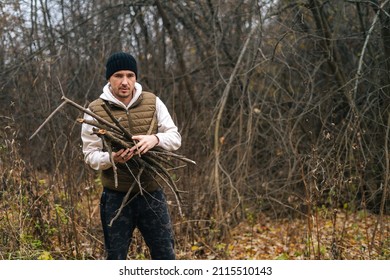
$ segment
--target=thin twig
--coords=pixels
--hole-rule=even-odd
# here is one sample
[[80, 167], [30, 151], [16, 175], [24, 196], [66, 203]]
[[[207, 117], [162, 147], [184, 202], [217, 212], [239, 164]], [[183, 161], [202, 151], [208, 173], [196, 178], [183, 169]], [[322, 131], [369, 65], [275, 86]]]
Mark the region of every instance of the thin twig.
[[117, 127], [99, 116], [96, 114], [87, 109], [73, 101], [64, 96], [62, 96], [62, 99], [68, 103], [68, 104], [73, 106], [74, 107], [91, 116], [100, 122], [106, 125], [114, 130], [118, 132], [121, 132], [121, 130]]
[[128, 139], [132, 139], [132, 135], [129, 132], [129, 131], [124, 128], [118, 120], [119, 119], [116, 119], [106, 104], [105, 103], [101, 105], [111, 119], [116, 125], [123, 133]]
[[137, 195], [136, 193], [129, 201], [129, 197], [131, 193], [135, 186], [136, 182], [135, 180], [127, 192], [125, 196], [122, 201], [121, 205], [118, 209], [116, 214], [111, 220], [109, 224], [110, 228], [111, 227], [114, 221], [118, 218], [124, 207], [134, 199]]
[[[128, 139], [130, 141], [131, 139], [133, 143], [136, 148], [138, 152], [139, 150], [138, 146], [136, 146], [136, 142], [132, 139], [132, 136], [129, 131], [125, 129], [119, 121], [112, 113], [105, 102], [101, 105], [105, 111], [111, 119], [116, 125], [123, 133]], [[139, 154], [139, 157], [141, 157], [141, 153], [137, 153]]]
[[42, 128], [60, 109], [68, 102], [65, 101], [63, 102], [53, 111], [39, 127], [30, 137], [29, 140], [31, 140]]
[[105, 137], [101, 137], [101, 138], [103, 142], [103, 146], [104, 144], [107, 149], [108, 154], [109, 153], [111, 164], [112, 162], [112, 167], [114, 175], [114, 187], [117, 188], [118, 186], [118, 182], [117, 167], [115, 163], [112, 150], [112, 146], [108, 142]]
[[106, 130], [108, 130], [112, 133], [116, 135], [116, 137], [123, 138], [123, 135], [118, 132], [117, 130], [113, 130], [112, 128], [108, 127], [103, 124], [102, 124], [97, 121], [93, 120], [89, 120], [82, 118], [78, 118], [76, 121], [81, 124], [86, 124], [99, 128]]
[[95, 134], [99, 136], [108, 138], [110, 142], [124, 148], [131, 148], [132, 146], [127, 142], [118, 138], [108, 131], [103, 129], [101, 129], [93, 128], [93, 134]]
[[172, 152], [166, 151], [157, 150], [152, 149], [152, 150], [148, 151], [159, 155], [169, 156], [167, 157], [173, 157], [182, 161], [196, 165], [196, 162], [190, 159], [189, 159], [182, 155], [177, 154]]

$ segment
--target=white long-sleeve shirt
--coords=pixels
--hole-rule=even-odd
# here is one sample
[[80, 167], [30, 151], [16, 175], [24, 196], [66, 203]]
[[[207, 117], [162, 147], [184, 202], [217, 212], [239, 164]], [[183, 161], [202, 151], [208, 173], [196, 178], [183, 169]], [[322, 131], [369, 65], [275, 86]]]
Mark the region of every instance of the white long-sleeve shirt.
[[[109, 153], [103, 150], [103, 144], [101, 139], [96, 135], [92, 134], [93, 130], [93, 126], [84, 123], [82, 126], [81, 137], [83, 144], [84, 161], [94, 170], [104, 170], [110, 168], [112, 165]], [[181, 145], [181, 136], [169, 113], [167, 108], [163, 102], [157, 96], [156, 101], [156, 108], [158, 128], [157, 136], [159, 140], [158, 146], [166, 150], [171, 151], [177, 150]], [[137, 83], [135, 85], [135, 93], [131, 101], [127, 106], [122, 102], [115, 98], [111, 92], [107, 83], [104, 87], [103, 92], [99, 97], [103, 99], [114, 103], [128, 110], [133, 103], [138, 99], [142, 92], [142, 88], [141, 84]], [[89, 120], [95, 120], [89, 115], [84, 113], [84, 119]]]

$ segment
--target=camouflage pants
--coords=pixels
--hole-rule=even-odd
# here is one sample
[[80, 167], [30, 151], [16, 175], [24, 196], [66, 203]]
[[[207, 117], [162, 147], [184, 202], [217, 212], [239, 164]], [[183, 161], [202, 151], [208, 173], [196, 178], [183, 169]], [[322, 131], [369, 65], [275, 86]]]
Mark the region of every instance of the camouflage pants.
[[145, 193], [134, 198], [123, 209], [119, 217], [113, 222], [112, 226], [109, 225], [112, 219], [116, 214], [126, 193], [117, 192], [104, 188], [101, 198], [100, 205], [101, 218], [104, 234], [104, 240], [107, 259], [122, 260], [126, 259], [130, 244], [131, 244], [133, 232], [136, 227], [139, 229], [150, 251], [151, 259], [160, 259], [171, 260], [175, 259], [173, 231], [166, 201], [165, 196], [162, 190], [158, 190], [150, 193]]

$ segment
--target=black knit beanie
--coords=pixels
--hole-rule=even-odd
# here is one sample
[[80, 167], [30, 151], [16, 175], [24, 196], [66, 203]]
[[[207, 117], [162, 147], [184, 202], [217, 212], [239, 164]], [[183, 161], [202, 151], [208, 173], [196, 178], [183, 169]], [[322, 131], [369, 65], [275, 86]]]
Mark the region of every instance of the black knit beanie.
[[108, 59], [106, 65], [106, 79], [108, 80], [111, 76], [113, 74], [118, 71], [123, 70], [129, 70], [134, 72], [137, 78], [137, 63], [134, 57], [131, 55], [124, 52], [119, 52], [112, 54]]

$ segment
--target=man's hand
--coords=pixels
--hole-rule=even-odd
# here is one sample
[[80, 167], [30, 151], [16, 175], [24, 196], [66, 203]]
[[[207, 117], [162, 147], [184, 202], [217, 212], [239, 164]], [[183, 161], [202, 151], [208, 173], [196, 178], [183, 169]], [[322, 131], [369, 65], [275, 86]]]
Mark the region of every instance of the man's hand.
[[136, 141], [137, 141], [136, 145], [135, 145], [130, 149], [131, 148], [123, 149], [118, 150], [120, 151], [114, 152], [112, 153], [112, 157], [115, 163], [124, 163], [131, 159], [135, 154], [144, 154], [148, 151], [154, 147], [159, 143], [159, 138], [155, 135], [138, 135], [131, 138]]
[[124, 163], [131, 159], [133, 155], [133, 152], [131, 152], [130, 148], [126, 148], [128, 149], [120, 149], [119, 151], [115, 152], [112, 153], [112, 157], [115, 163]]
[[133, 154], [144, 154], [151, 149], [156, 146], [159, 142], [159, 138], [155, 135], [136, 135], [138, 136], [134, 136], [131, 138], [137, 142], [136, 145], [131, 148], [130, 151]]

